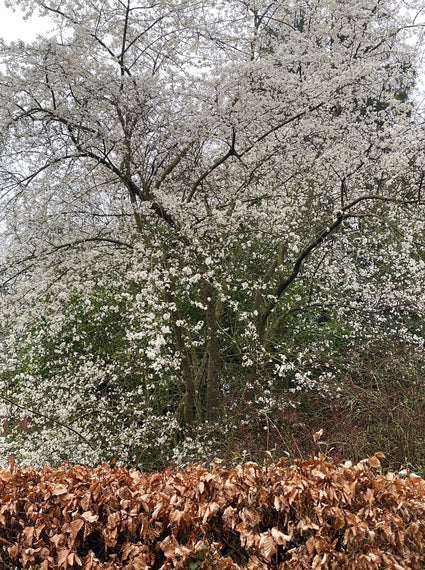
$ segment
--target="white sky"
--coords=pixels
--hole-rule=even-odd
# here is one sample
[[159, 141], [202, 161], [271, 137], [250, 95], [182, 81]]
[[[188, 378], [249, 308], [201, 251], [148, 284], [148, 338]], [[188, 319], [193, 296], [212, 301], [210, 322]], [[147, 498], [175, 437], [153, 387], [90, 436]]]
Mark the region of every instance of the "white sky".
[[3, 0], [0, 0], [0, 37], [2, 38], [7, 42], [15, 41], [20, 39], [26, 41], [30, 41], [34, 39], [38, 33], [42, 34], [48, 31], [49, 27], [49, 23], [47, 19], [39, 18], [33, 18], [30, 20], [25, 21], [22, 16], [22, 13], [17, 11], [13, 12], [10, 8], [6, 8]]

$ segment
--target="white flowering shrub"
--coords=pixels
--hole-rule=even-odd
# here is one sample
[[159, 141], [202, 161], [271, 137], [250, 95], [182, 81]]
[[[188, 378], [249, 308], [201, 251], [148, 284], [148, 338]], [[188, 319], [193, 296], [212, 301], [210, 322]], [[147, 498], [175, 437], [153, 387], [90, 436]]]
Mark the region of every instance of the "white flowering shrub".
[[19, 455], [20, 462], [69, 461], [93, 463], [111, 459], [156, 468], [164, 464], [210, 456], [233, 442], [247, 448], [261, 432], [266, 449], [272, 444], [271, 433], [285, 446], [297, 411], [308, 416], [312, 402], [347, 401], [352, 353], [397, 339], [421, 353], [424, 335], [424, 139], [421, 110], [413, 95], [422, 43], [413, 44], [417, 15], [400, 10], [400, 3], [385, 0], [373, 6], [366, 0], [302, 2], [225, 1], [135, 3], [19, 0], [16, 5], [52, 18], [53, 33], [32, 43], [1, 45], [0, 102], [1, 330], [0, 381], [1, 453]]

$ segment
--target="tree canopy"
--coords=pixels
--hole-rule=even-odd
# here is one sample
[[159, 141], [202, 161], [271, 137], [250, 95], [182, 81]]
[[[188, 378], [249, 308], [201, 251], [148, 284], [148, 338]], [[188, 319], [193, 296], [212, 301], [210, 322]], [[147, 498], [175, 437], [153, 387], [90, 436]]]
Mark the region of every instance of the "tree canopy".
[[[208, 455], [234, 419], [251, 423], [275, 409], [290, 411], [308, 394], [337, 399], [347, 391], [343, 379], [350, 376], [350, 353], [370, 350], [377, 340], [388, 347], [398, 343], [423, 351], [425, 296], [424, 233], [424, 135], [422, 118], [413, 97], [419, 49], [407, 40], [416, 29], [414, 15], [404, 14], [399, 3], [386, 0], [248, 1], [127, 0], [57, 1], [16, 1], [16, 5], [51, 17], [55, 30], [50, 37], [1, 46], [0, 105], [1, 317], [2, 335], [0, 416], [6, 421], [0, 447], [30, 462], [71, 460], [93, 463], [112, 458], [154, 466], [162, 461]], [[216, 437], [199, 437], [199, 429], [209, 425]]]

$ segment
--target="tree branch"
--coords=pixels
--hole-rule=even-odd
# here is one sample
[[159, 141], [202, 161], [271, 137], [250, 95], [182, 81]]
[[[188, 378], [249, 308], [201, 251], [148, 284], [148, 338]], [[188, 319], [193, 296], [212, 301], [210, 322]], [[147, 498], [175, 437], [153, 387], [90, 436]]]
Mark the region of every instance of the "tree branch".
[[41, 412], [35, 410], [26, 406], [19, 404], [13, 399], [2, 394], [0, 397], [8, 403], [20, 409], [28, 412], [32, 414], [46, 419], [49, 421], [66, 429], [78, 436], [78, 438], [85, 442], [91, 449], [95, 450], [96, 448], [92, 443], [79, 432], [67, 424], [49, 416]]
[[263, 340], [266, 325], [268, 317], [275, 307], [283, 293], [295, 279], [298, 275], [305, 259], [339, 227], [345, 219], [355, 216], [350, 210], [355, 206], [364, 201], [370, 201], [375, 200], [400, 204], [401, 205], [419, 205], [418, 200], [403, 200], [372, 194], [358, 197], [342, 208], [337, 214], [336, 220], [328, 227], [321, 231], [316, 238], [301, 251], [295, 262], [291, 272], [287, 278], [281, 280], [275, 290], [272, 294], [274, 298], [257, 317], [256, 324], [258, 335]]

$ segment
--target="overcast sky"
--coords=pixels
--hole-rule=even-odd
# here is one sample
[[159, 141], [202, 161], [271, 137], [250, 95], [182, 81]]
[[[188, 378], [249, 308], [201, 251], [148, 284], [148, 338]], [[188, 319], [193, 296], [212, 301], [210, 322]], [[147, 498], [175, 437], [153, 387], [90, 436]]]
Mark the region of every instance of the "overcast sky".
[[28, 41], [34, 39], [37, 34], [45, 32], [49, 27], [47, 19], [33, 18], [30, 20], [25, 21], [22, 16], [22, 12], [14, 12], [10, 9], [5, 7], [4, 1], [0, 0], [0, 37], [8, 42], [20, 39]]

